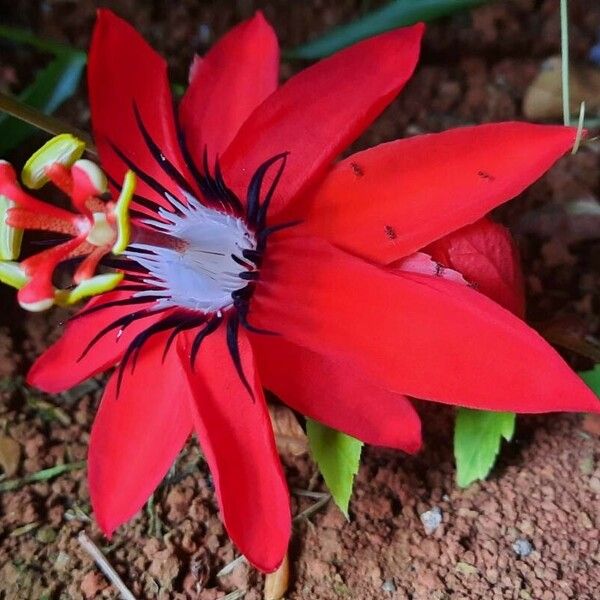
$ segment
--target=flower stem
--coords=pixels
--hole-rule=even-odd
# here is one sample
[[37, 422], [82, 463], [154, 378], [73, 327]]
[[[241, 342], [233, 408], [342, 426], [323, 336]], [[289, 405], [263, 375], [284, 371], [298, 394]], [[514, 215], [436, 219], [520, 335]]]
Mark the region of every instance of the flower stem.
[[568, 21], [568, 0], [560, 0], [561, 45], [561, 58], [562, 65], [561, 69], [562, 83], [563, 120], [565, 126], [570, 126], [570, 105], [569, 100], [570, 96], [569, 85], [569, 44]]
[[57, 135], [61, 133], [70, 133], [80, 139], [85, 143], [87, 152], [97, 157], [97, 151], [90, 136], [85, 132], [71, 126], [59, 119], [46, 115], [39, 111], [31, 107], [24, 104], [17, 99], [0, 91], [0, 111], [4, 112], [41, 130], [53, 135]]

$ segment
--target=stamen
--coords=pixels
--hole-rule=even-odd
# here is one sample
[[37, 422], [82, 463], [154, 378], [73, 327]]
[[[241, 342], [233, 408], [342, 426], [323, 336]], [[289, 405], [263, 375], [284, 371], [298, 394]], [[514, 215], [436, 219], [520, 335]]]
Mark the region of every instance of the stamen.
[[68, 291], [60, 290], [55, 295], [55, 299], [56, 303], [63, 306], [75, 304], [86, 298], [93, 297], [112, 290], [116, 288], [123, 278], [123, 273], [107, 273], [94, 276], [81, 282], [73, 289]]
[[0, 261], [0, 282], [4, 283], [14, 288], [19, 289], [25, 286], [28, 281], [29, 280], [22, 267], [18, 262], [2, 260], [4, 261]]
[[126, 171], [123, 185], [113, 213], [116, 220], [117, 232], [117, 239], [112, 248], [112, 252], [117, 255], [123, 253], [130, 242], [131, 238], [131, 225], [129, 215], [129, 208], [133, 197], [136, 184], [136, 179], [135, 174], [131, 171]]
[[[104, 199], [107, 188], [107, 178], [94, 163], [79, 158], [84, 150], [83, 142], [66, 133], [50, 140], [27, 161], [23, 170], [23, 181], [29, 188], [38, 188], [51, 181], [69, 196], [77, 214], [49, 205], [30, 196], [19, 186], [14, 169], [4, 161], [0, 161], [0, 259], [11, 260], [18, 256], [22, 229], [33, 229], [49, 231], [70, 236], [65, 240], [52, 241], [53, 246], [25, 260], [21, 266], [23, 277], [16, 277], [14, 267], [5, 269], [6, 278], [13, 284], [19, 283], [18, 300], [24, 309], [37, 311], [46, 309], [55, 304], [71, 304], [85, 298], [111, 290], [123, 280], [124, 273], [109, 273], [95, 274], [104, 256], [113, 250], [123, 251], [128, 244], [131, 234], [128, 210], [135, 184], [135, 177], [131, 172], [126, 175], [123, 192], [116, 205]], [[52, 282], [55, 270], [62, 264], [68, 264], [74, 261], [81, 261], [74, 274], [75, 288], [59, 290], [55, 289]]]
[[55, 165], [62, 165], [66, 167], [70, 167], [82, 156], [85, 149], [85, 145], [82, 141], [70, 134], [61, 134], [54, 137], [33, 154], [25, 164], [22, 173], [22, 180], [25, 186], [31, 189], [38, 189], [45, 185], [49, 180], [47, 172], [48, 167]]
[[23, 233], [22, 229], [7, 222], [7, 217], [8, 211], [14, 209], [15, 203], [5, 196], [0, 195], [0, 260], [14, 260], [19, 257]]
[[[133, 372], [142, 349], [151, 336], [166, 333], [163, 361], [180, 332], [196, 329], [190, 348], [190, 363], [193, 370], [204, 339], [225, 324], [228, 351], [242, 383], [254, 401], [254, 391], [244, 372], [239, 345], [239, 326], [259, 334], [278, 335], [274, 332], [253, 327], [248, 321], [250, 299], [260, 279], [260, 267], [269, 236], [298, 222], [266, 226], [268, 208], [286, 166], [287, 151], [265, 161], [255, 172], [248, 187], [245, 206], [226, 183], [217, 157], [211, 174], [206, 148], [203, 157], [203, 173], [198, 170], [180, 136], [182, 156], [187, 162], [185, 174], [166, 157], [146, 127], [137, 105], [133, 106], [137, 126], [155, 162], [176, 186], [168, 188], [138, 167], [132, 158], [110, 141], [112, 149], [128, 168], [122, 184], [105, 175], [93, 162], [80, 159], [84, 144], [71, 135], [57, 136], [32, 156], [23, 169], [24, 184], [35, 189], [50, 181], [69, 196], [76, 213], [50, 206], [23, 191], [10, 164], [0, 161], [0, 260], [0, 280], [17, 288], [20, 304], [30, 310], [43, 310], [54, 304], [69, 305], [82, 299], [118, 290], [115, 294], [74, 316], [78, 319], [110, 308], [131, 306], [133, 311], [112, 321], [95, 334], [78, 358], [79, 362], [109, 333], [117, 331], [117, 340], [132, 323], [153, 317], [146, 328], [135, 335], [125, 351], [117, 374], [117, 394], [128, 366]], [[68, 238], [51, 241], [52, 246], [20, 263], [16, 263], [23, 229], [49, 230]], [[52, 282], [56, 268], [68, 266], [75, 285], [67, 289], [55, 289]], [[134, 193], [138, 178], [166, 202], [151, 200]], [[112, 202], [107, 192], [107, 181], [120, 193], [116, 202]], [[186, 177], [191, 173], [195, 179], [190, 183]], [[97, 272], [107, 268], [118, 271]]]

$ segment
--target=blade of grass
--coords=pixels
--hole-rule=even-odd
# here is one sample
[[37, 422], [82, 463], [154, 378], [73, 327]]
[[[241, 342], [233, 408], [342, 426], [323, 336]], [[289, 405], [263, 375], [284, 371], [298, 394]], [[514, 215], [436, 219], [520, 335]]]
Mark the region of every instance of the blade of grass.
[[561, 62], [562, 92], [563, 114], [564, 126], [570, 126], [570, 109], [569, 70], [569, 44], [568, 21], [568, 0], [560, 0], [560, 15], [561, 37]]
[[38, 50], [56, 55], [65, 54], [80, 54], [85, 60], [85, 53], [60, 43], [37, 36], [28, 30], [10, 26], [0, 25], [0, 37], [15, 43], [30, 45]]
[[388, 4], [348, 24], [334, 28], [315, 40], [284, 52], [285, 58], [300, 59], [318, 59], [329, 55], [341, 49], [368, 37], [396, 28], [411, 25], [421, 21], [427, 22], [484, 4], [491, 0], [394, 0]]
[[5, 492], [14, 490], [19, 488], [26, 484], [49, 480], [65, 473], [85, 468], [87, 462], [83, 461], [70, 463], [59, 465], [36, 472], [19, 479], [13, 479], [1, 482], [0, 483], [0, 492]]
[[41, 523], [39, 521], [35, 521], [24, 525], [15, 529], [10, 533], [10, 537], [19, 537], [28, 533], [39, 527], [40, 527]]

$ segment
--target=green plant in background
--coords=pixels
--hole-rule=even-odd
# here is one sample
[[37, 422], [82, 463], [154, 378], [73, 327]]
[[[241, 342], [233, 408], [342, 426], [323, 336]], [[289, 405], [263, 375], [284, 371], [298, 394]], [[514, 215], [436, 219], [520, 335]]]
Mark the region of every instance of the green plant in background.
[[579, 373], [588, 386], [600, 397], [600, 364], [596, 364], [592, 370]]
[[[3, 95], [0, 104], [0, 108], [12, 105], [17, 101], [23, 107], [30, 107], [47, 115], [52, 114], [61, 104], [75, 93], [79, 84], [86, 61], [86, 54], [78, 50], [46, 40], [41, 39], [26, 31], [12, 27], [0, 26], [0, 39], [16, 43], [29, 45], [42, 52], [50, 53], [53, 57], [49, 64], [39, 72], [33, 82], [15, 98]], [[24, 121], [11, 116], [6, 112], [0, 112], [0, 153], [4, 154], [20, 144], [36, 131], [35, 127]]]
[[400, 27], [411, 25], [420, 22], [428, 22], [458, 12], [465, 11], [491, 1], [489, 0], [395, 0], [377, 10], [368, 13], [363, 17], [348, 24], [337, 27], [327, 32], [323, 36], [286, 52], [285, 56], [289, 58], [313, 60], [327, 56], [343, 48], [368, 37]]

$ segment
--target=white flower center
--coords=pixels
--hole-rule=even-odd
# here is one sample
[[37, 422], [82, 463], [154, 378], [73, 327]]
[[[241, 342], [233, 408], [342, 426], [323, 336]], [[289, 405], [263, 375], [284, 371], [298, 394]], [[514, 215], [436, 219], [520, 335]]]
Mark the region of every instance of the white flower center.
[[[256, 240], [241, 219], [201, 205], [196, 199], [186, 194], [187, 205], [182, 204], [174, 198], [168, 198], [179, 213], [173, 213], [161, 208], [158, 212], [164, 221], [148, 219], [143, 222], [162, 233], [161, 237], [170, 243], [133, 242], [124, 253], [150, 272], [145, 282], [154, 287], [136, 295], [158, 296], [160, 305], [172, 305], [203, 312], [213, 312], [228, 308], [233, 304], [232, 293], [245, 287], [249, 283], [238, 276], [247, 269], [234, 260], [233, 255], [246, 263], [250, 262], [243, 258], [243, 250], [256, 250]], [[141, 234], [151, 240], [153, 235], [145, 236]]]

